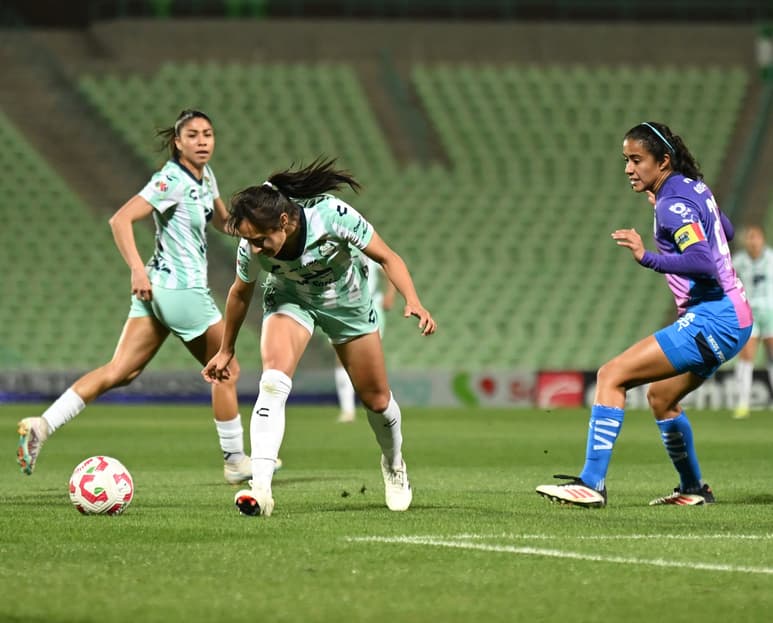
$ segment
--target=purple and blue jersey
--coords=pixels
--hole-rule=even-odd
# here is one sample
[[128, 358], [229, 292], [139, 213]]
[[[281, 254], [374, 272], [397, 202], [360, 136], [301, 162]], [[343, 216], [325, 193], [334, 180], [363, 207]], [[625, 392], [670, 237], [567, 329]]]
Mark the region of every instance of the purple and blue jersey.
[[752, 325], [752, 314], [743, 286], [733, 267], [728, 241], [733, 238], [733, 229], [728, 219], [720, 212], [715, 199], [706, 184], [675, 173], [667, 179], [657, 193], [654, 218], [654, 238], [659, 254], [646, 251], [639, 264], [665, 274], [667, 282], [674, 296], [679, 316], [683, 316], [691, 308], [702, 303], [727, 299], [734, 309], [739, 329]]

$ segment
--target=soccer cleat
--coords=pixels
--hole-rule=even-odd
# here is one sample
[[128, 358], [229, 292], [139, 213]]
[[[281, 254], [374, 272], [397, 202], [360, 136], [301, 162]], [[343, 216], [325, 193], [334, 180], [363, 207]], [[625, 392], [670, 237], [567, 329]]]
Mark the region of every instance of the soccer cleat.
[[749, 407], [743, 406], [738, 406], [734, 411], [733, 415], [733, 419], [746, 419], [750, 417], [750, 411]]
[[666, 496], [649, 501], [649, 506], [660, 505], [669, 505], [694, 506], [715, 503], [715, 497], [709, 485], [705, 484], [698, 491], [686, 492], [681, 491], [677, 486], [672, 493]]
[[[240, 484], [247, 481], [252, 478], [252, 471], [251, 460], [249, 456], [245, 456], [237, 463], [224, 462], [224, 478], [228, 484]], [[274, 472], [279, 471], [283, 465], [281, 458], [277, 458], [275, 462]]]
[[17, 447], [17, 462], [20, 466], [21, 472], [31, 476], [34, 469], [41, 447], [48, 437], [48, 426], [45, 420], [41, 417], [25, 418], [18, 422], [17, 431], [19, 435], [19, 439]]
[[412, 489], [407, 474], [407, 468], [404, 460], [399, 468], [393, 468], [387, 463], [386, 459], [382, 454], [381, 463], [381, 468], [385, 486], [385, 492], [386, 504], [389, 509], [393, 511], [404, 511], [408, 509], [412, 501]]
[[600, 508], [606, 506], [607, 502], [607, 494], [606, 489], [599, 491], [589, 486], [578, 477], [554, 474], [554, 478], [571, 480], [570, 482], [559, 485], [541, 485], [536, 488], [536, 492], [551, 501], [557, 503], [577, 506], [585, 508]]
[[346, 411], [341, 411], [337, 419], [337, 423], [350, 423], [355, 421], [356, 417], [356, 413], [353, 411], [350, 412]]
[[225, 461], [223, 471], [225, 481], [230, 484], [239, 484], [247, 481], [252, 478], [252, 467], [250, 457], [245, 455], [237, 462], [231, 462]]
[[270, 489], [258, 488], [254, 488], [252, 479], [250, 481], [250, 489], [244, 489], [237, 492], [234, 498], [234, 503], [241, 515], [250, 516], [256, 516], [260, 515], [269, 516], [273, 513], [274, 503]]

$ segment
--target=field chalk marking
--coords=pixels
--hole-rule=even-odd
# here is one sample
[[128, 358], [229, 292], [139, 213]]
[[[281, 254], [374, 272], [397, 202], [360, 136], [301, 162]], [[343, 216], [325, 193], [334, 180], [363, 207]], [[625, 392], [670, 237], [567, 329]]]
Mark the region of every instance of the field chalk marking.
[[697, 570], [754, 574], [773, 575], [773, 567], [755, 567], [687, 561], [682, 562], [660, 559], [647, 559], [589, 554], [553, 549], [487, 544], [446, 537], [410, 536], [381, 537], [377, 536], [364, 536], [362, 537], [347, 537], [347, 541], [354, 542], [419, 545], [520, 555], [545, 557], [642, 566], [650, 566], [670, 568], [682, 568]]

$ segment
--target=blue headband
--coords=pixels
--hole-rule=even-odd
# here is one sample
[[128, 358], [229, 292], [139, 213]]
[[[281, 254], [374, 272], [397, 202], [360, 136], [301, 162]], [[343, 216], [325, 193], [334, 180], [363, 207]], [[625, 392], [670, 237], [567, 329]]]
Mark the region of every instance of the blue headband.
[[670, 152], [675, 155], [675, 150], [669, 142], [660, 131], [648, 122], [642, 122], [640, 125], [646, 126], [659, 137], [662, 141], [667, 147]]

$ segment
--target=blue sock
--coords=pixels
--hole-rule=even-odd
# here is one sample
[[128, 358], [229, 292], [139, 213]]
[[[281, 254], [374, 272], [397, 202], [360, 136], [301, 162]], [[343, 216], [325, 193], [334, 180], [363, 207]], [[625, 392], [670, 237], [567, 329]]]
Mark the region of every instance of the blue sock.
[[698, 491], [701, 486], [701, 474], [693, 441], [693, 435], [691, 425], [683, 410], [678, 417], [672, 419], [657, 421], [663, 442], [667, 452], [680, 476], [680, 490], [684, 492]]
[[611, 458], [613, 446], [620, 432], [624, 416], [624, 410], [619, 408], [600, 405], [593, 405], [591, 412], [587, 442], [585, 464], [580, 476], [584, 483], [593, 488], [600, 491], [605, 488], [605, 479]]

